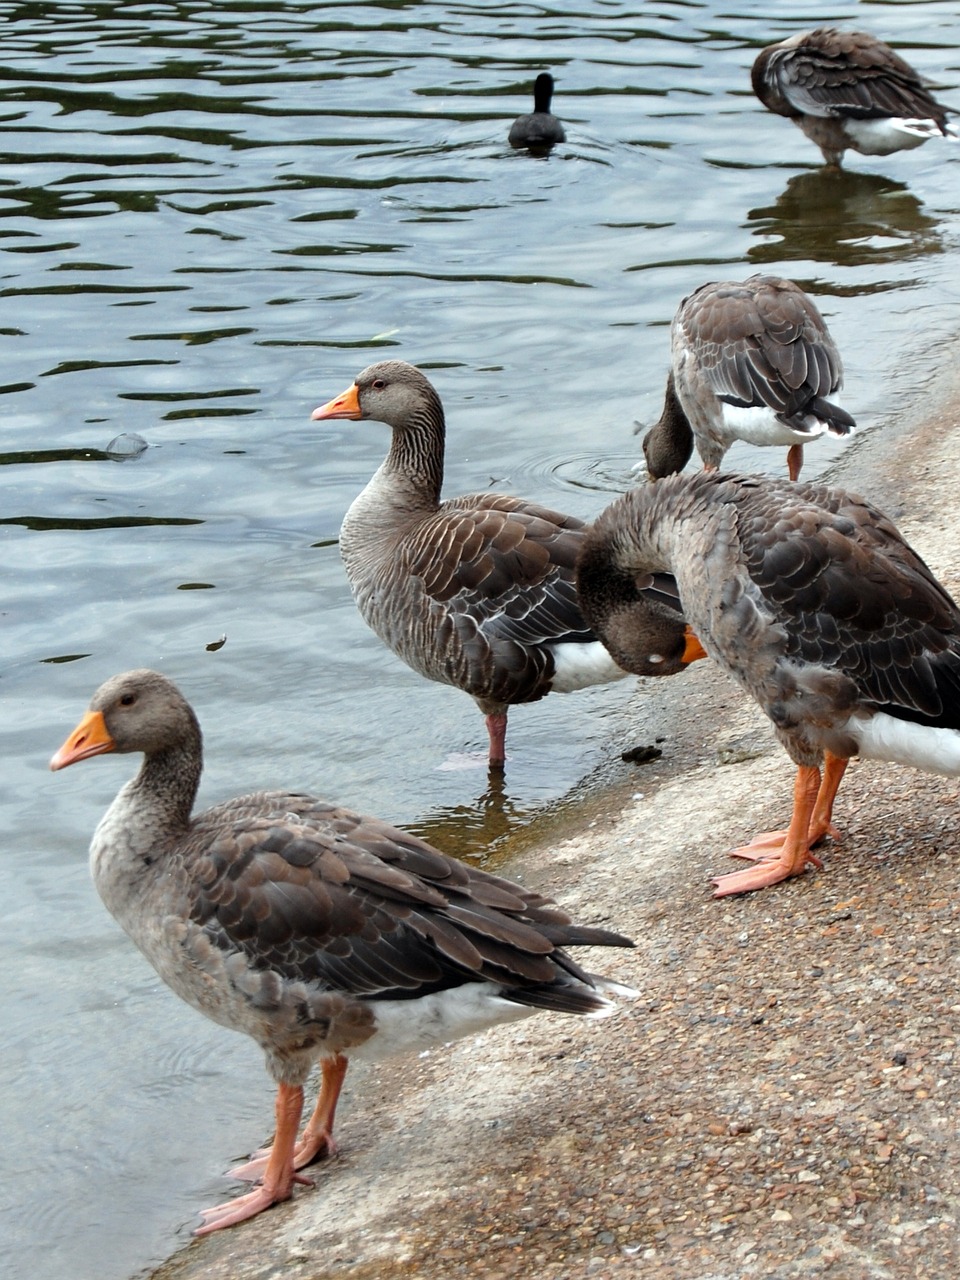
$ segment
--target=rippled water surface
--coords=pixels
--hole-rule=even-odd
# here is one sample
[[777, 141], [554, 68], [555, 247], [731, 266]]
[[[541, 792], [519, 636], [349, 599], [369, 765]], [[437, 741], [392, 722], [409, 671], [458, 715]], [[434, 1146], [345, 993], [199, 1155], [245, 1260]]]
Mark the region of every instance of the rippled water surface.
[[[208, 1023], [168, 994], [106, 914], [90, 885], [84, 854], [96, 820], [135, 762], [111, 757], [51, 776], [46, 764], [103, 677], [131, 666], [158, 666], [179, 680], [203, 720], [209, 757], [203, 799], [258, 785], [308, 788], [431, 834], [452, 851], [476, 854], [599, 763], [624, 687], [551, 700], [513, 713], [506, 782], [491, 790], [483, 769], [456, 766], [486, 742], [481, 718], [466, 695], [421, 681], [380, 646], [356, 616], [336, 552], [339, 520], [387, 448], [379, 424], [311, 424], [309, 414], [374, 359], [396, 355], [427, 367], [445, 402], [449, 428], [447, 493], [498, 486], [589, 517], [627, 485], [639, 450], [633, 424], [657, 417], [668, 352], [667, 326], [680, 297], [704, 281], [767, 269], [791, 275], [815, 294], [846, 359], [848, 406], [866, 428], [923, 388], [957, 328], [960, 149], [936, 145], [824, 174], [815, 148], [788, 122], [765, 114], [749, 92], [749, 67], [759, 46], [828, 19], [870, 29], [892, 41], [960, 107], [960, 18], [953, 3], [794, 5], [743, 6], [742, 17], [715, 3], [366, 4], [354, 3], [0, 4], [0, 384], [4, 426], [2, 626], [4, 896], [1, 1216], [9, 1274], [115, 1280], [158, 1260], [186, 1238], [197, 1208], [229, 1193], [220, 1174], [269, 1130], [271, 1089], [255, 1046]], [[541, 68], [552, 68], [568, 141], [545, 160], [509, 151], [505, 134]], [[783, 458], [742, 451], [730, 463], [770, 470]], [[833, 457], [830, 446], [809, 453], [809, 475]], [[363, 1105], [355, 1081], [343, 1111]]]

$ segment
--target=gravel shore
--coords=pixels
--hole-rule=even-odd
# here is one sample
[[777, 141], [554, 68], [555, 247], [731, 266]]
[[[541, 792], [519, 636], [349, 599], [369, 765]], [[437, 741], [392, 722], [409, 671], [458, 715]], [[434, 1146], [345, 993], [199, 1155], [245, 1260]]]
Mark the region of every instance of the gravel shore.
[[[789, 818], [794, 770], [765, 719], [720, 671], [705, 661], [675, 679], [637, 686], [623, 747], [662, 740], [662, 757], [642, 767], [620, 764], [559, 806], [513, 854], [505, 873], [552, 893], [582, 920], [609, 924], [637, 939], [636, 952], [578, 951], [579, 960], [640, 990], [611, 1019], [592, 1021], [543, 1015], [424, 1056], [349, 1073], [340, 1114], [341, 1157], [314, 1170], [316, 1185], [251, 1222], [187, 1245], [152, 1280], [311, 1280], [602, 1279], [642, 1275], [645, 1280], [828, 1277], [832, 1280], [939, 1280], [960, 1274], [960, 985], [960, 851], [956, 781], [870, 763], [851, 765], [835, 813], [843, 837], [825, 848], [823, 870], [744, 898], [712, 900], [708, 877], [726, 869], [724, 851]], [[960, 596], [960, 458], [957, 453], [958, 378], [908, 421], [889, 424], [858, 442], [828, 479], [868, 494], [892, 516], [945, 584]]]

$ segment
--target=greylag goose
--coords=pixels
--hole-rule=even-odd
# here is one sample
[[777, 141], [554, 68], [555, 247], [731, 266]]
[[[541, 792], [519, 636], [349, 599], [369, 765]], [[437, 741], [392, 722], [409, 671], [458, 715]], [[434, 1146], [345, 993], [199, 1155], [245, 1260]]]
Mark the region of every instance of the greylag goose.
[[887, 155], [899, 150], [916, 148], [932, 137], [959, 138], [955, 126], [947, 121], [948, 110], [933, 97], [916, 71], [886, 44], [867, 33], [824, 27], [805, 31], [763, 49], [753, 64], [751, 76], [753, 91], [768, 110], [789, 118], [820, 148], [827, 165], [840, 167], [846, 148], [868, 155]]
[[[122, 788], [96, 829], [90, 851], [93, 880], [108, 909], [177, 996], [222, 1025], [252, 1036], [264, 1051], [268, 1070], [277, 1083], [276, 1132], [272, 1147], [233, 1174], [261, 1183], [255, 1190], [204, 1212], [200, 1235], [243, 1221], [291, 1195], [297, 1169], [336, 1149], [331, 1130], [338, 1097], [350, 1057], [374, 1059], [464, 1036], [547, 1009], [582, 1015], [602, 1015], [613, 1007], [602, 988], [634, 994], [582, 971], [562, 948], [569, 945], [633, 946], [628, 939], [604, 929], [576, 925], [550, 900], [501, 878], [476, 870], [387, 824], [302, 794], [272, 791], [241, 795], [191, 817], [202, 768], [201, 732], [195, 714], [174, 684], [156, 671], [136, 670], [109, 679], [97, 691], [84, 718], [50, 762], [55, 770], [106, 752], [143, 752], [141, 771]], [[297, 1142], [305, 1082], [318, 1059], [323, 1079], [316, 1109]]]
[[[792, 818], [786, 831], [766, 832], [732, 854], [755, 862], [754, 867], [715, 879], [716, 896], [748, 892], [802, 873], [808, 863], [821, 866], [811, 850], [831, 830], [833, 804], [850, 756], [892, 761], [944, 774], [960, 774], [960, 610], [888, 518], [861, 498], [843, 490], [784, 480], [702, 472], [670, 477], [626, 494], [600, 515], [585, 542], [577, 574], [583, 609], [601, 638], [608, 640], [608, 618], [617, 623], [613, 649], [620, 664], [631, 666], [629, 619], [635, 577], [663, 571], [674, 575], [685, 616], [708, 653], [760, 704], [797, 767]], [[642, 660], [646, 639], [639, 631], [635, 659]]]
[[555, 145], [565, 141], [565, 132], [559, 119], [551, 113], [551, 102], [554, 89], [554, 79], [550, 73], [542, 72], [536, 78], [534, 86], [534, 112], [519, 116], [512, 124], [507, 138], [512, 147], [540, 152], [547, 151]]
[[[341, 528], [340, 551], [359, 611], [368, 625], [405, 663], [427, 678], [458, 687], [472, 695], [486, 718], [490, 766], [503, 765], [508, 706], [621, 678], [627, 674], [614, 663], [583, 620], [576, 596], [573, 567], [586, 527], [582, 521], [512, 495], [481, 493], [440, 501], [445, 443], [444, 411], [436, 390], [420, 370], [402, 361], [386, 361], [365, 368], [350, 388], [313, 412], [312, 419], [373, 419], [392, 427], [392, 441], [386, 459], [347, 512]], [[647, 621], [661, 632], [658, 655], [669, 662], [681, 659], [687, 644], [683, 620], [669, 602], [669, 583], [650, 583], [653, 599]]]
[[705, 284], [681, 301], [671, 327], [671, 363], [663, 412], [642, 443], [651, 480], [683, 469], [696, 446], [706, 469], [717, 469], [730, 446], [738, 439], [756, 445], [788, 445], [789, 478], [798, 479], [803, 462], [803, 445], [827, 433], [842, 437], [855, 430], [855, 420], [835, 402], [843, 377], [841, 358], [822, 316], [810, 297], [792, 281], [775, 276], [755, 275], [742, 282], [723, 281]]

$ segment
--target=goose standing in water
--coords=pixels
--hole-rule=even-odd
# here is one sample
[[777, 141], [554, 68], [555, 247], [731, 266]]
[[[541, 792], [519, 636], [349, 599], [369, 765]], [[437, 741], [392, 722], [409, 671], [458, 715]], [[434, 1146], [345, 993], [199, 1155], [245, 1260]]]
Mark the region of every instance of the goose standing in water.
[[670, 477], [626, 494], [600, 515], [585, 542], [577, 576], [584, 613], [623, 666], [643, 657], [646, 641], [642, 632], [631, 642], [629, 616], [636, 595], [634, 580], [658, 572], [674, 574], [685, 616], [706, 650], [760, 704], [797, 767], [792, 818], [786, 831], [763, 833], [731, 855], [756, 862], [752, 868], [716, 879], [716, 896], [748, 892], [802, 873], [808, 863], [821, 866], [811, 849], [830, 832], [835, 798], [849, 759], [856, 754], [952, 775], [960, 773], [960, 610], [888, 518], [864, 500], [843, 490], [773, 479], [702, 473]]
[[565, 132], [560, 121], [550, 110], [555, 81], [550, 73], [542, 72], [536, 78], [534, 86], [534, 112], [519, 116], [512, 124], [508, 136], [509, 145], [517, 149], [527, 149], [537, 153], [546, 152], [555, 145], [565, 141]]
[[751, 78], [754, 92], [767, 109], [791, 119], [820, 148], [826, 164], [840, 168], [846, 148], [868, 155], [885, 155], [919, 146], [934, 136], [958, 140], [957, 128], [946, 120], [949, 110], [933, 97], [916, 71], [886, 44], [866, 33], [824, 27], [805, 31], [763, 49], [753, 64]]
[[[540, 699], [551, 691], [566, 692], [625, 677], [584, 621], [577, 599], [573, 570], [586, 527], [584, 522], [514, 496], [486, 492], [440, 501], [445, 447], [444, 411], [438, 393], [420, 370], [402, 361], [386, 361], [365, 368], [350, 388], [312, 413], [313, 419], [376, 420], [392, 427], [392, 441], [385, 461], [349, 509], [341, 527], [340, 550], [357, 605], [366, 623], [404, 662], [425, 677], [463, 689], [474, 697], [487, 721], [490, 766], [503, 766], [508, 707]], [[683, 659], [687, 636], [668, 579], [648, 583], [646, 625], [657, 631], [657, 656], [669, 667]]]
[[[272, 791], [240, 795], [192, 817], [202, 766], [201, 733], [195, 714], [169, 678], [138, 669], [110, 679], [95, 693], [86, 716], [50, 762], [55, 770], [106, 752], [143, 752], [139, 774], [123, 787], [98, 826], [91, 846], [92, 875], [103, 902], [163, 979], [182, 999], [218, 1023], [253, 1037], [265, 1052], [267, 1067], [277, 1084], [276, 1133], [272, 1147], [232, 1174], [261, 1183], [254, 1191], [205, 1211], [201, 1235], [240, 1222], [291, 1196], [298, 1169], [337, 1149], [332, 1134], [336, 1105], [350, 1057], [372, 1060], [444, 1042], [546, 1009], [597, 1016], [613, 1008], [601, 989], [632, 993], [582, 971], [561, 948], [572, 945], [633, 946], [629, 940], [608, 930], [576, 925], [550, 900], [504, 879], [475, 870], [388, 824], [301, 794]], [[304, 1083], [318, 1060], [323, 1079], [317, 1106], [298, 1142]]]
[[671, 327], [671, 364], [662, 416], [646, 435], [643, 446], [648, 474], [652, 480], [683, 469], [696, 446], [706, 469], [718, 469], [729, 447], [738, 439], [756, 445], [786, 445], [789, 477], [797, 480], [802, 466], [804, 444], [827, 433], [842, 437], [854, 431], [855, 420], [835, 402], [843, 380], [842, 361], [833, 338], [812, 299], [792, 281], [774, 276], [754, 275], [743, 282], [709, 282], [681, 301]]

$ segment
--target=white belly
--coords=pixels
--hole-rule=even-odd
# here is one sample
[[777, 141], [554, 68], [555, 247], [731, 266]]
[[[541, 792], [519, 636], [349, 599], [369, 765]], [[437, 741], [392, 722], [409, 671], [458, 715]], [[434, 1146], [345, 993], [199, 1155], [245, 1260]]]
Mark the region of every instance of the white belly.
[[843, 125], [849, 137], [853, 140], [857, 150], [866, 155], [887, 155], [900, 150], [918, 147], [929, 138], [940, 135], [940, 131], [933, 120], [892, 118], [860, 121], [846, 120]]
[[466, 1036], [478, 1034], [500, 1023], [517, 1021], [532, 1015], [538, 1010], [503, 999], [490, 983], [469, 983], [459, 987], [411, 1000], [372, 1000], [368, 1002], [376, 1018], [377, 1032], [367, 1042], [349, 1051], [350, 1058], [365, 1061], [380, 1061], [399, 1053], [422, 1050]]
[[552, 651], [556, 670], [550, 687], [552, 692], [569, 692], [599, 684], [609, 683], [623, 678], [628, 674], [613, 661], [608, 652], [598, 640], [584, 644], [566, 643], [553, 646]]
[[804, 430], [794, 429], [778, 419], [773, 411], [765, 407], [743, 407], [724, 404], [722, 414], [722, 427], [718, 433], [727, 447], [738, 440], [759, 446], [774, 445], [788, 446], [797, 443], [804, 443], [823, 435], [828, 429], [823, 422], [810, 415], [804, 421]]
[[960, 775], [960, 731], [943, 728], [933, 728], [898, 719], [881, 712], [870, 717], [852, 716], [846, 727], [858, 743], [861, 757], [898, 763], [946, 775]]

